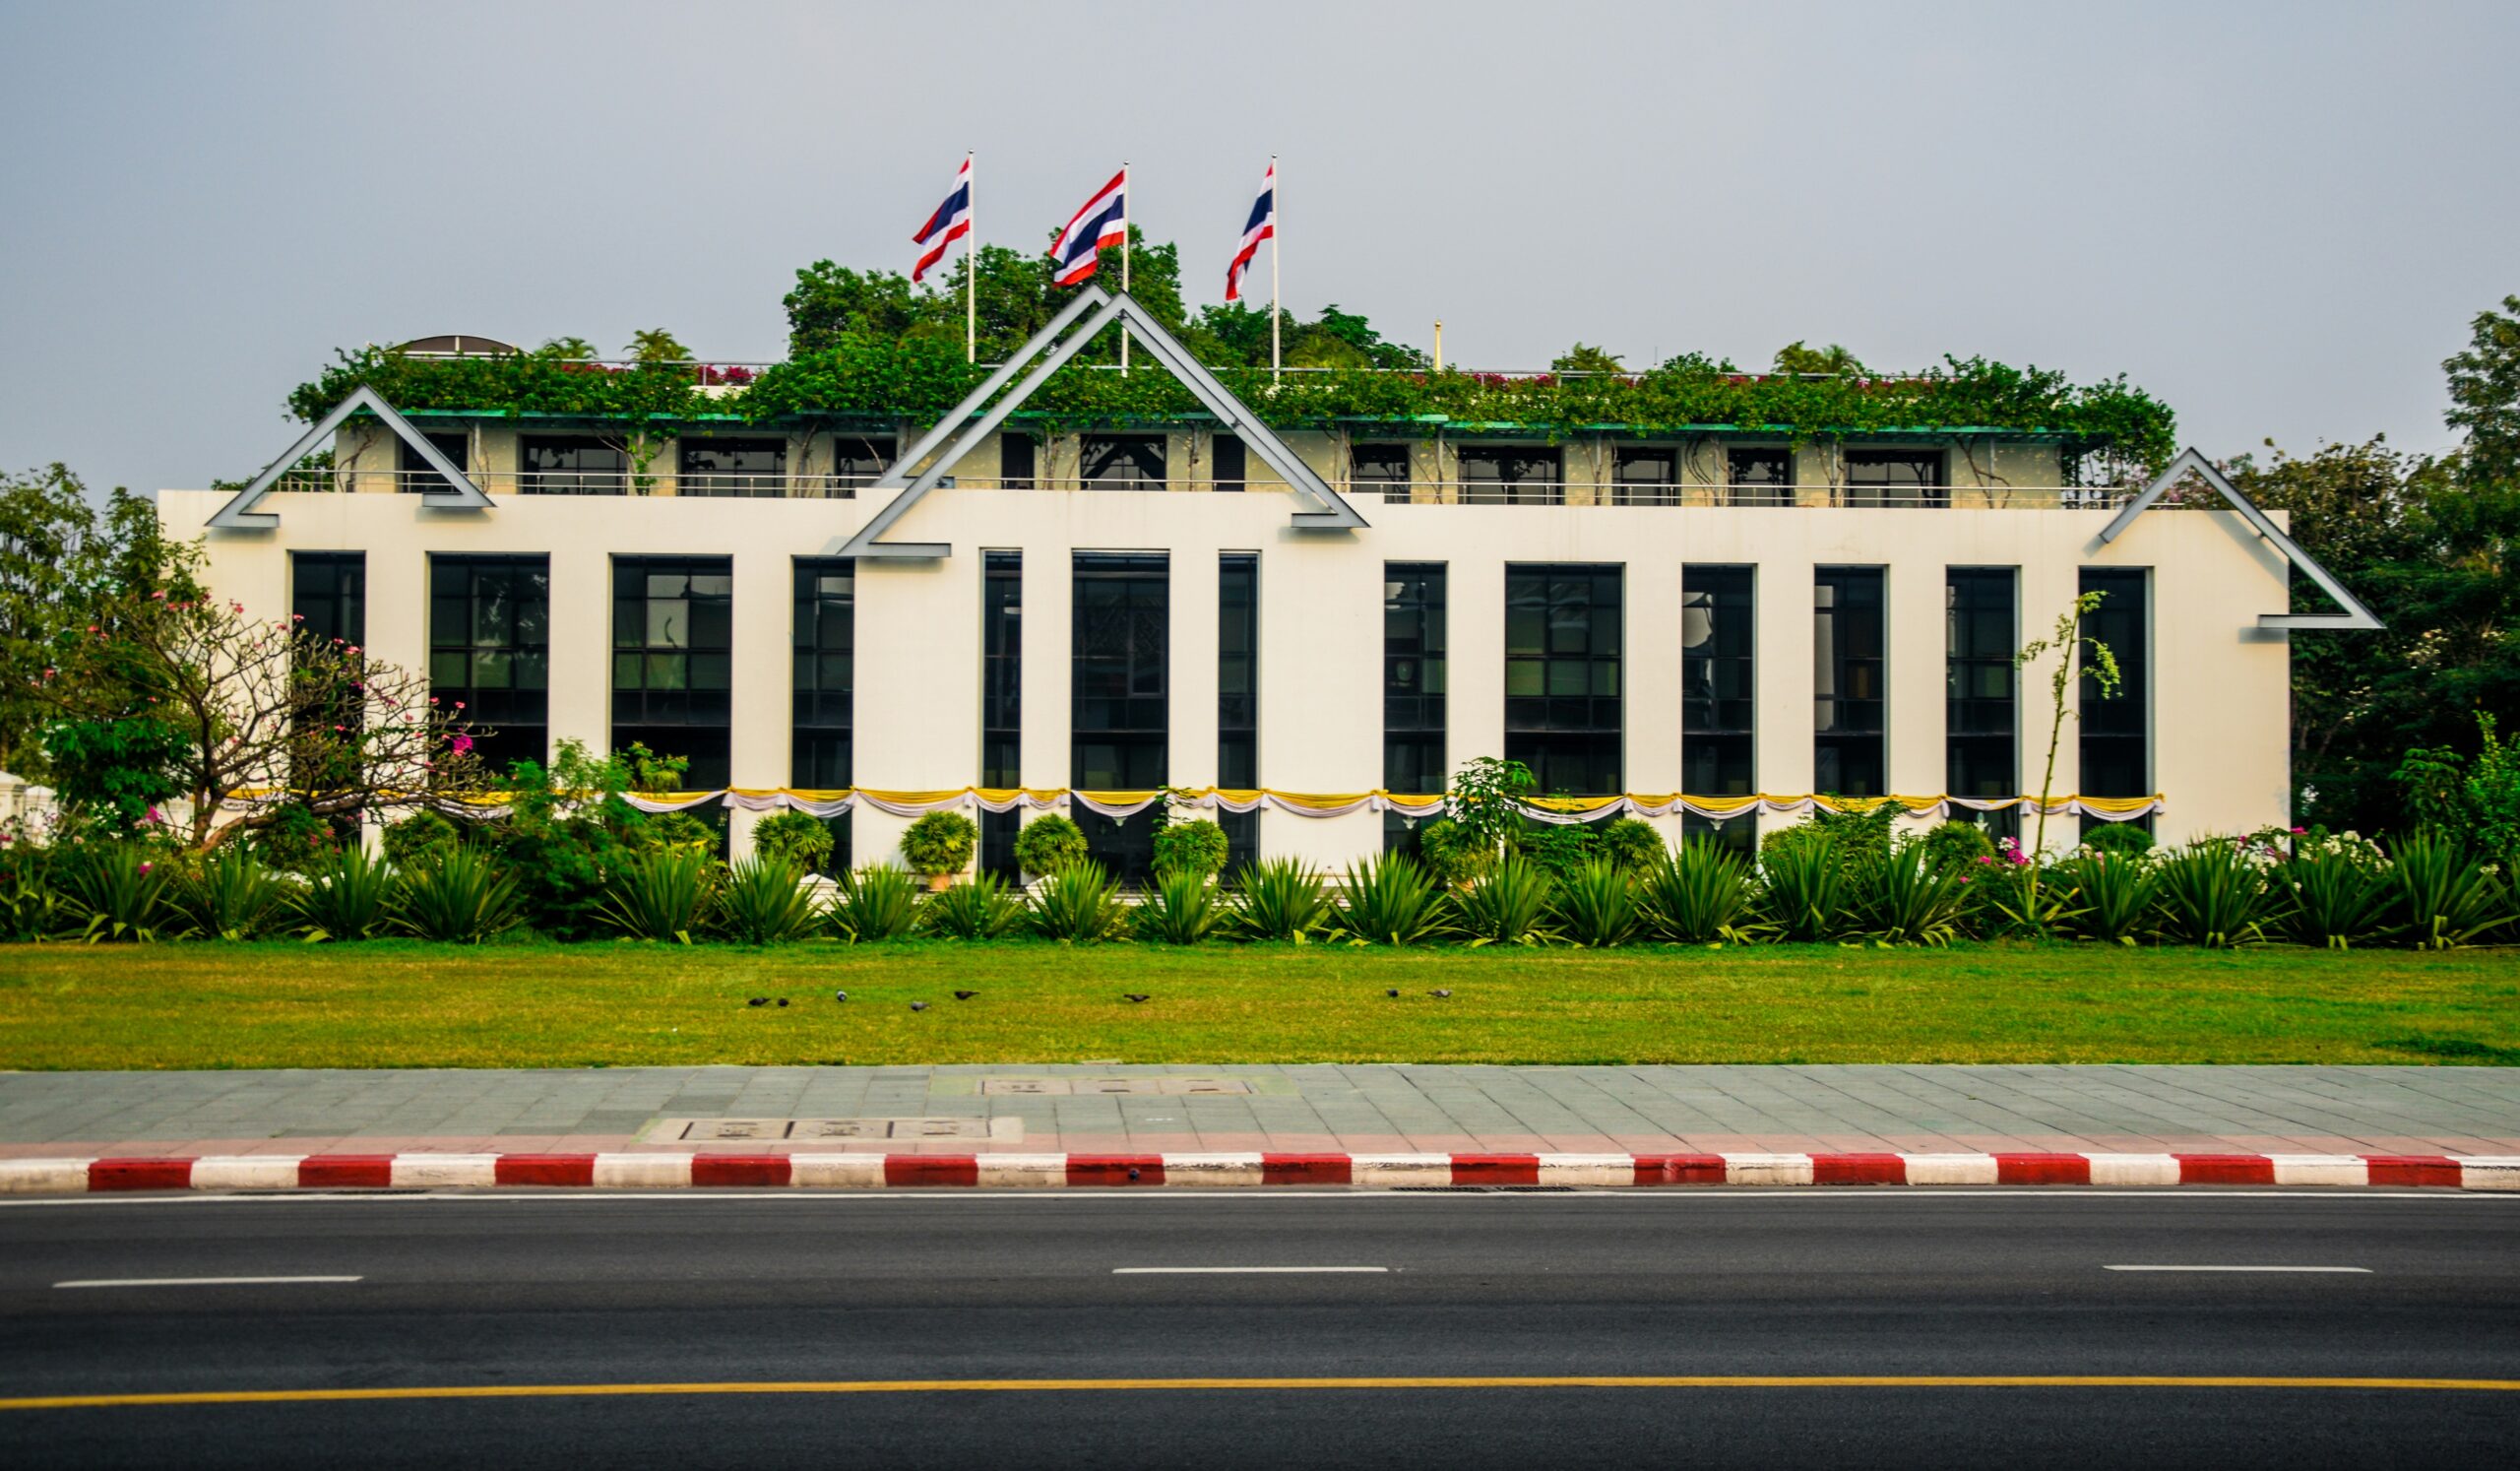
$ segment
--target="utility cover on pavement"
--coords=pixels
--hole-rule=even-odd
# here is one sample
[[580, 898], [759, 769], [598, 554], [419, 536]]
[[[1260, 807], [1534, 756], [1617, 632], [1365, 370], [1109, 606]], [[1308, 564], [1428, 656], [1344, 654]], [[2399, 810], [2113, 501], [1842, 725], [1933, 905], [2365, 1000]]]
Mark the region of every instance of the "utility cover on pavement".
[[1246, 1095], [1252, 1091], [1248, 1080], [1240, 1078], [1158, 1075], [1100, 1077], [985, 1077], [979, 1082], [982, 1095], [1024, 1096], [1150, 1095], [1161, 1096], [1212, 1095]]
[[877, 1118], [871, 1119], [663, 1119], [642, 1133], [643, 1139], [703, 1142], [747, 1141], [869, 1141], [935, 1138], [1021, 1139], [1021, 1119], [936, 1118]]

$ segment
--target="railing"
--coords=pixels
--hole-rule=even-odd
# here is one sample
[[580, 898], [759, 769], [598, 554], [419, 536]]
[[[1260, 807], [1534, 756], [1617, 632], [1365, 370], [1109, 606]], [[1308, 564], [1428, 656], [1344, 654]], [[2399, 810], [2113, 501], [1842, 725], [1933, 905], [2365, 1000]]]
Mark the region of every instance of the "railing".
[[[2115, 510], [2136, 492], [2129, 486], [1965, 484], [1889, 487], [1846, 484], [1761, 485], [1670, 484], [1577, 480], [1344, 480], [1332, 482], [1341, 493], [1358, 501], [1423, 505], [1602, 507], [1963, 510], [2009, 509]], [[853, 499], [879, 477], [874, 473], [823, 474], [633, 473], [625, 471], [472, 472], [467, 479], [489, 495], [660, 496], [737, 499]], [[1195, 480], [1185, 477], [1131, 482], [1080, 480], [1072, 477], [1006, 478], [966, 474], [945, 482], [965, 488], [1147, 493], [1170, 491], [1284, 492], [1290, 487], [1276, 479]], [[302, 492], [425, 492], [444, 488], [444, 480], [428, 471], [292, 470], [275, 488]], [[2181, 497], [2169, 496], [2161, 504], [2179, 505]]]

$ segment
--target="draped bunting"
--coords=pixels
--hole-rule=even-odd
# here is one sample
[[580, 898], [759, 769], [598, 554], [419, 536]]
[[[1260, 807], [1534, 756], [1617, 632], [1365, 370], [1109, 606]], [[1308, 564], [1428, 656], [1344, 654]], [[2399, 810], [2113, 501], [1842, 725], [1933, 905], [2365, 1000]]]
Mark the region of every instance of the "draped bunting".
[[[914, 817], [930, 811], [977, 808], [993, 812], [1078, 807], [1114, 819], [1126, 818], [1168, 797], [1164, 790], [1084, 792], [1068, 789], [941, 789], [924, 791], [758, 789], [728, 788], [698, 793], [624, 793], [624, 799], [643, 812], [665, 813], [715, 805], [766, 813], [786, 809], [829, 819], [862, 805], [896, 816]], [[1717, 797], [1633, 794], [1599, 798], [1537, 798], [1518, 803], [1524, 815], [1543, 824], [1569, 825], [1624, 814], [1653, 819], [1684, 812], [1719, 821], [1748, 814], [1807, 815], [1813, 810], [1869, 810], [1885, 802], [1896, 802], [1911, 817], [1941, 819], [1960, 813], [2039, 809], [2038, 798], [1971, 799], [1945, 795], [1852, 799], [1806, 794]], [[1310, 817], [1335, 817], [1361, 811], [1396, 811], [1409, 818], [1432, 818], [1444, 813], [1445, 796], [1373, 792], [1327, 795], [1233, 789], [1173, 789], [1168, 795], [1172, 808], [1246, 813], [1270, 809]], [[2088, 816], [2110, 821], [2134, 820], [2166, 810], [2165, 797], [2137, 798], [2058, 797], [2047, 805], [2048, 814]], [[452, 799], [445, 805], [472, 815], [490, 816], [506, 810], [507, 797], [495, 794]], [[256, 793], [249, 799], [275, 799], [279, 794]]]

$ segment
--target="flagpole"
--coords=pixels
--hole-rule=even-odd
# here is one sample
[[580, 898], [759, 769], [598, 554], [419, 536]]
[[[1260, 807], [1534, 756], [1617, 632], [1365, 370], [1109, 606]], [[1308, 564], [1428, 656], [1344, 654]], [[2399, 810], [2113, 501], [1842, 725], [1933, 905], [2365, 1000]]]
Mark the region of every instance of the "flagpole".
[[975, 171], [976, 153], [967, 153], [967, 211], [970, 215], [970, 227], [966, 232], [967, 250], [967, 362], [976, 363], [976, 188], [970, 177]]
[[1272, 382], [1278, 381], [1282, 371], [1281, 331], [1280, 256], [1283, 227], [1280, 212], [1282, 180], [1278, 170], [1278, 159], [1273, 155], [1270, 167], [1271, 185], [1272, 308]]
[[[1125, 296], [1130, 288], [1130, 252], [1128, 207], [1128, 163], [1125, 160], [1120, 173], [1123, 194], [1121, 222], [1123, 227], [1122, 256], [1122, 291]], [[1124, 320], [1121, 331], [1120, 365], [1124, 376], [1128, 373], [1130, 364], [1130, 337]]]

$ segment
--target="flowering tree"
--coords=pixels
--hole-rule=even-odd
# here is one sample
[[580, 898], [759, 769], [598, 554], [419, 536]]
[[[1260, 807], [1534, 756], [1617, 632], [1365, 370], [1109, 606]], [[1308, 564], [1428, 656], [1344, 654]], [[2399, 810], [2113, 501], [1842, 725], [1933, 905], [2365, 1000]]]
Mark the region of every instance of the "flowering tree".
[[461, 703], [441, 709], [421, 676], [368, 656], [360, 647], [309, 633], [295, 620], [249, 619], [240, 604], [160, 592], [108, 604], [85, 629], [66, 632], [54, 641], [54, 662], [43, 671], [37, 695], [61, 726], [102, 731], [133, 727], [172, 734], [159, 759], [170, 789], [191, 800], [187, 845], [202, 851], [279, 820], [284, 802], [329, 820], [414, 805], [487, 785]]

